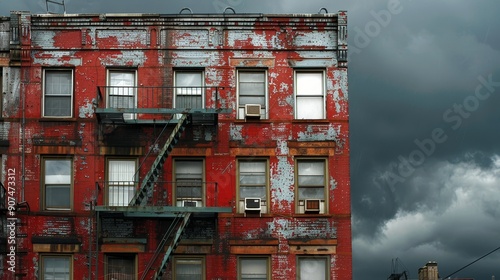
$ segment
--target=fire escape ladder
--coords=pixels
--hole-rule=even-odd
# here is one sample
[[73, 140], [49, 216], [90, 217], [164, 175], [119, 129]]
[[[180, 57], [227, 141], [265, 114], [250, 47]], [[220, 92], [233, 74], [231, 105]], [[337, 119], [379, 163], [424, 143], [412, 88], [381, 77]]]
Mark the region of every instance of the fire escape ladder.
[[145, 280], [152, 267], [158, 258], [161, 253], [165, 251], [165, 246], [170, 240], [170, 243], [161, 262], [161, 263], [156, 271], [153, 279], [160, 280], [165, 272], [168, 263], [170, 259], [171, 254], [176, 248], [180, 240], [182, 234], [190, 219], [191, 213], [187, 212], [178, 213], [163, 236], [161, 241], [159, 243], [155, 252], [153, 256], [150, 260], [140, 279]]
[[142, 206], [146, 205], [148, 192], [152, 190], [154, 184], [159, 176], [161, 170], [166, 159], [170, 153], [177, 142], [178, 142], [188, 123], [188, 114], [183, 114], [179, 119], [177, 124], [153, 163], [151, 168], [142, 181], [139, 190], [137, 191], [129, 204], [131, 206]]

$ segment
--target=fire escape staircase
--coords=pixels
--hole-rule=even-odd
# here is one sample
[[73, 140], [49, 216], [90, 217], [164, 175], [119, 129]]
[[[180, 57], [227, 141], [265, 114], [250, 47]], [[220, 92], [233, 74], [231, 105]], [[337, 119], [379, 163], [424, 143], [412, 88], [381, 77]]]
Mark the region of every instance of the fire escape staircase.
[[157, 262], [158, 258], [165, 248], [165, 245], [170, 242], [159, 265], [157, 269], [154, 270], [154, 277], [151, 279], [160, 280], [162, 277], [166, 270], [167, 265], [171, 257], [172, 252], [173, 253], [180, 241], [180, 238], [183, 232], [189, 221], [191, 214], [190, 212], [181, 212], [183, 213], [178, 213], [163, 236], [153, 256], [147, 265], [145, 270], [140, 279], [143, 280], [148, 279], [147, 276], [153, 269], [154, 264]]
[[131, 201], [130, 200], [129, 206], [142, 206], [146, 205], [148, 193], [152, 191], [154, 185], [158, 178], [166, 159], [177, 143], [186, 127], [189, 122], [188, 118], [188, 114], [183, 114], [178, 121], [177, 125], [175, 127], [159, 153], [152, 166], [142, 181], [139, 190], [135, 194]]
[[[187, 125], [189, 122], [188, 114], [183, 114], [179, 119], [177, 124], [174, 128], [152, 165], [150, 169], [142, 181], [139, 189], [135, 194], [128, 206], [144, 206], [147, 204], [148, 194], [153, 191], [153, 187], [157, 180], [165, 162], [168, 156], [178, 142]], [[170, 242], [168, 247], [158, 268], [156, 271], [153, 279], [160, 279], [164, 273], [171, 255], [177, 246], [181, 236], [190, 219], [191, 213], [189, 212], [182, 212], [177, 213], [170, 226], [163, 236], [161, 241], [159, 243], [154, 255], [148, 264], [146, 269], [141, 278], [141, 280], [145, 279], [160, 255], [164, 250], [168, 242]]]

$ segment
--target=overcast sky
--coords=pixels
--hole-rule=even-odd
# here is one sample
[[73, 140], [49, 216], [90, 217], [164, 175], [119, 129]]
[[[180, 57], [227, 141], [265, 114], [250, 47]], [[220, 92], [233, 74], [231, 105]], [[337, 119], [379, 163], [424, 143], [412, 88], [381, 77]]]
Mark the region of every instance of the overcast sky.
[[[131, 12], [176, 14], [184, 7], [190, 7], [194, 13], [221, 13], [225, 7], [230, 6], [240, 13], [316, 13], [323, 7], [329, 11], [348, 10], [349, 44], [349, 86], [351, 129], [351, 171], [352, 183], [354, 280], [387, 279], [391, 272], [391, 260], [398, 258], [413, 278], [418, 278], [418, 268], [430, 260], [437, 260], [441, 277], [446, 276], [500, 246], [500, 31], [500, 1], [492, 0], [361, 0], [357, 1], [323, 0], [295, 1], [241, 0], [176, 1], [170, 0], [65, 0], [67, 13], [98, 13]], [[457, 273], [453, 277], [470, 277], [478, 280], [491, 279], [492, 275], [500, 279], [500, 250]], [[44, 0], [0, 0], [0, 15], [7, 16], [11, 10], [26, 10], [35, 13], [46, 13]]]

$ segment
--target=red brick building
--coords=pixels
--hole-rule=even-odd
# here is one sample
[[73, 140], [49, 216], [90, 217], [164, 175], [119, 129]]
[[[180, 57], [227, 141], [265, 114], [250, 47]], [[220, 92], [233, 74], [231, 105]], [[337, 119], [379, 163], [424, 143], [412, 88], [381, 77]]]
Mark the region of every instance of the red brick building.
[[1, 279], [352, 279], [349, 153], [349, 131], [347, 67], [347, 20], [345, 12], [310, 14], [235, 14], [229, 11], [223, 14], [202, 15], [186, 13], [174, 15], [146, 14], [31, 14], [27, 12], [12, 12], [10, 17], [0, 18], [0, 55], [2, 99], [0, 140], [2, 196]]

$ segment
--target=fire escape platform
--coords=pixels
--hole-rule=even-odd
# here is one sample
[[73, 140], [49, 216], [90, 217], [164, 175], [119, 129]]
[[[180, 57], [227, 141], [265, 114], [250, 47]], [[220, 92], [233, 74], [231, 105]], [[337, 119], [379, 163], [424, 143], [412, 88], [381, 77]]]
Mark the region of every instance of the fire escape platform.
[[192, 213], [193, 215], [200, 216], [210, 215], [220, 213], [232, 213], [232, 207], [191, 207], [169, 206], [96, 206], [94, 210], [102, 214], [115, 214], [122, 215], [128, 217], [163, 217], [167, 218], [174, 217], [178, 216], [179, 213]]
[[[160, 115], [191, 114], [194, 120], [207, 121], [212, 121], [217, 118], [217, 114], [228, 114], [232, 112], [232, 109], [227, 109], [221, 108], [217, 109], [201, 108], [192, 109], [186, 108], [169, 109], [167, 108], [135, 108], [131, 109], [115, 108], [96, 108], [95, 112], [97, 116], [99, 123], [107, 124], [161, 124], [168, 123], [175, 124], [179, 121], [175, 119], [156, 118], [152, 115]], [[130, 115], [145, 114], [149, 115], [148, 118], [134, 117], [129, 117]]]

